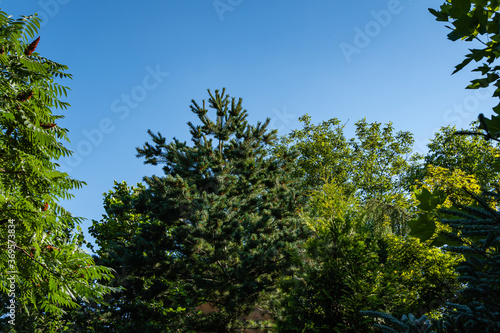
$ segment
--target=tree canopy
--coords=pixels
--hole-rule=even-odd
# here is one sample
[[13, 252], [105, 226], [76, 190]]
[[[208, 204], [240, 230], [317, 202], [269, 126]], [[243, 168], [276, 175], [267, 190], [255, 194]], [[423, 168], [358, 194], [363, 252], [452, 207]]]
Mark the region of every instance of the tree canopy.
[[[255, 329], [289, 332], [371, 332], [380, 329], [390, 332], [500, 332], [499, 304], [500, 198], [500, 156], [496, 142], [500, 142], [500, 104], [493, 109], [493, 117], [480, 116], [467, 130], [443, 126], [431, 140], [426, 155], [412, 152], [413, 136], [410, 131], [396, 131], [392, 123], [356, 121], [353, 139], [344, 135], [345, 124], [335, 117], [315, 125], [307, 114], [298, 119], [304, 125], [279, 139], [276, 130], [269, 129], [270, 119], [250, 125], [242, 99], [229, 96], [225, 90], [208, 91], [209, 99], [191, 103], [190, 110], [198, 119], [198, 124], [188, 123], [191, 142], [182, 142], [148, 130], [151, 139], [136, 150], [143, 163], [158, 167], [159, 174], [145, 177], [135, 187], [119, 181], [104, 196], [105, 215], [89, 229], [97, 244], [94, 257], [82, 249], [85, 242], [77, 219], [57, 203], [71, 197], [70, 191], [85, 185], [59, 170], [58, 159], [72, 154], [64, 145], [68, 131], [57, 124], [62, 117], [55, 110], [67, 110], [65, 79], [71, 78], [67, 67], [45, 58], [37, 53], [39, 20], [35, 15], [14, 19], [0, 11], [0, 247], [0, 299], [4, 312], [0, 319], [0, 330], [20, 332], [191, 332], [195, 331], [238, 332]], [[483, 63], [473, 70], [482, 76], [470, 82], [469, 90], [495, 85], [494, 97], [500, 97], [500, 67], [493, 65], [499, 54], [500, 1], [448, 0], [437, 10], [430, 10], [437, 20], [451, 23], [448, 39], [472, 42], [479, 48], [472, 48], [455, 72], [460, 71], [473, 61]]]

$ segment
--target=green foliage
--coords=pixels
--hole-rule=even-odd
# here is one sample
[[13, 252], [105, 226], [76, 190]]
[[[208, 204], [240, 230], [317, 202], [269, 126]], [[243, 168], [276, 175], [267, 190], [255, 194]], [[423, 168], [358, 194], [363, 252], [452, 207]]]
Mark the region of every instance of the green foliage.
[[412, 155], [411, 147], [413, 143], [412, 133], [400, 131], [395, 133], [394, 129], [391, 123], [385, 125], [375, 122], [370, 124], [363, 119], [355, 123], [356, 129], [356, 137], [349, 139], [345, 137], [343, 131], [344, 125], [340, 125], [340, 121], [335, 118], [322, 122], [318, 125], [312, 125], [310, 116], [306, 115], [298, 119], [305, 124], [303, 129], [294, 131], [282, 138], [281, 143], [273, 152], [278, 159], [290, 149], [296, 149], [300, 153], [294, 175], [302, 179], [304, 190], [314, 190], [319, 188], [327, 181], [335, 183], [340, 191], [348, 196], [355, 195], [365, 207], [364, 210], [368, 213], [365, 218], [374, 230], [381, 230], [384, 223], [389, 221], [391, 231], [402, 236], [408, 232], [406, 222], [411, 216], [408, 212], [412, 204], [407, 177], [410, 167], [416, 160]]
[[444, 327], [464, 330], [470, 332], [500, 332], [500, 306], [498, 302], [500, 295], [500, 214], [497, 209], [491, 208], [491, 202], [500, 203], [500, 194], [495, 192], [484, 192], [482, 196], [470, 194], [476, 201], [476, 205], [468, 206], [457, 204], [454, 209], [446, 210], [447, 214], [455, 217], [441, 221], [453, 229], [447, 236], [463, 244], [462, 246], [448, 246], [449, 250], [469, 255], [467, 261], [458, 269], [460, 273], [459, 280], [468, 286], [460, 294], [459, 302], [449, 305]]
[[457, 133], [475, 132], [480, 131], [478, 122], [473, 122], [468, 129], [457, 130], [454, 126], [450, 126], [442, 127], [434, 136], [428, 145], [429, 151], [424, 155], [419, 157], [423, 162], [413, 165], [409, 174], [409, 183], [414, 184], [432, 176], [429, 172], [429, 167], [438, 167], [443, 168], [452, 172], [461, 172], [468, 176], [473, 176], [477, 181], [480, 187], [492, 189], [496, 187], [500, 179], [497, 172], [493, 166], [495, 160], [500, 151], [491, 141], [487, 141], [478, 136], [462, 135], [457, 135]]
[[411, 229], [411, 235], [436, 246], [441, 246], [447, 243], [450, 244], [450, 239], [440, 235], [440, 231], [444, 231], [444, 226], [438, 220], [445, 217], [438, 209], [442, 208], [451, 207], [453, 201], [465, 204], [472, 203], [471, 198], [463, 192], [462, 187], [475, 193], [479, 193], [481, 188], [493, 189], [498, 187], [499, 178], [498, 173], [493, 166], [495, 160], [499, 154], [498, 148], [493, 145], [491, 141], [486, 141], [478, 136], [459, 135], [456, 133], [479, 131], [478, 123], [472, 123], [469, 130], [457, 131], [455, 127], [442, 127], [435, 135], [428, 146], [429, 150], [425, 156], [419, 156], [423, 163], [412, 165], [408, 178], [408, 183], [413, 185], [414, 194], [418, 204], [415, 211], [416, 215], [414, 219], [408, 222]]
[[370, 124], [363, 119], [355, 123], [356, 129], [356, 138], [347, 139], [343, 133], [344, 125], [340, 125], [340, 121], [335, 118], [322, 122], [318, 125], [312, 125], [310, 116], [306, 115], [298, 119], [305, 124], [303, 129], [293, 131], [282, 139], [281, 144], [274, 152], [279, 157], [290, 148], [298, 149], [300, 155], [297, 165], [297, 175], [304, 178], [304, 185], [313, 190], [323, 185], [326, 179], [335, 182], [347, 195], [354, 193], [363, 200], [374, 199], [379, 201], [404, 207], [408, 206], [405, 190], [404, 177], [414, 159], [410, 156], [413, 137], [410, 132], [395, 132], [391, 122], [384, 126], [376, 122]]
[[466, 205], [474, 203], [467, 193], [470, 192], [480, 194], [480, 186], [474, 176], [467, 175], [459, 169], [455, 169], [452, 173], [450, 170], [430, 165], [426, 170], [427, 175], [419, 184], [420, 189], [415, 190], [416, 199], [419, 201], [417, 217], [408, 223], [411, 229], [410, 234], [436, 246], [441, 246], [445, 244], [450, 244], [451, 240], [442, 234], [443, 231], [451, 231], [437, 220], [447, 217], [443, 213], [442, 208], [449, 208], [455, 203]]
[[[448, 34], [448, 38], [453, 41], [462, 40], [469, 42], [476, 41], [481, 48], [471, 48], [470, 53], [465, 56], [465, 60], [456, 66], [455, 73], [461, 70], [466, 66], [473, 61], [478, 62], [484, 61], [480, 66], [476, 67], [473, 71], [481, 73], [482, 77], [471, 81], [467, 89], [477, 89], [487, 87], [491, 85], [496, 87], [492, 97], [500, 97], [500, 82], [498, 73], [500, 66], [494, 66], [494, 62], [500, 57], [500, 52], [498, 52], [500, 45], [500, 15], [499, 8], [500, 2], [497, 0], [465, 0], [455, 1], [447, 0], [440, 8], [439, 10], [429, 9], [432, 14], [435, 15], [438, 21], [451, 22], [452, 27], [447, 27], [453, 30]], [[492, 109], [496, 114], [489, 118], [481, 114], [479, 118], [481, 132], [474, 133], [484, 136], [487, 140], [492, 139], [497, 139], [500, 135], [500, 119], [498, 115], [500, 111], [500, 103]]]
[[[70, 105], [60, 99], [66, 95], [67, 88], [56, 83], [56, 79], [71, 78], [66, 72], [67, 67], [44, 58], [35, 51], [39, 39], [29, 43], [35, 36], [40, 22], [37, 17], [29, 16], [14, 20], [4, 12], [0, 12], [0, 170], [0, 245], [3, 249], [0, 254], [0, 294], [2, 311], [8, 311], [7, 306], [12, 298], [9, 294], [15, 294], [15, 327], [7, 323], [10, 317], [2, 317], [0, 330], [36, 331], [50, 329], [57, 332], [58, 323], [47, 323], [48, 318], [56, 319], [67, 309], [76, 307], [78, 299], [100, 298], [110, 290], [95, 281], [99, 279], [108, 279], [112, 276], [109, 269], [95, 264], [91, 256], [81, 248], [84, 242], [82, 233], [78, 226], [80, 219], [74, 217], [58, 205], [58, 199], [71, 197], [70, 190], [80, 188], [84, 183], [70, 178], [67, 174], [57, 170], [59, 157], [71, 155], [61, 142], [67, 139], [67, 130], [59, 127], [55, 122], [63, 116], [51, 114], [54, 108], [65, 109]], [[10, 291], [11, 281], [15, 282], [15, 292]]]
[[[477, 175], [477, 171], [489, 174], [481, 179], [481, 185], [486, 188], [481, 195], [464, 185], [462, 190], [472, 198], [472, 202], [465, 202], [459, 197], [451, 198], [452, 206], [439, 210], [443, 218], [439, 221], [448, 228], [440, 232], [449, 238], [448, 245], [446, 249], [465, 256], [467, 260], [458, 268], [459, 276], [458, 281], [465, 284], [465, 288], [459, 292], [457, 300], [447, 305], [444, 317], [426, 328], [426, 332], [500, 332], [500, 309], [498, 301], [500, 297], [500, 214], [498, 210], [500, 196], [497, 185], [499, 168], [497, 148], [483, 142], [482, 146], [487, 148], [487, 160], [483, 160], [484, 165], [468, 170], [469, 175]], [[492, 96], [500, 97], [500, 81], [497, 72], [500, 68], [491, 64], [499, 57], [500, 14], [499, 1], [453, 1], [447, 0], [438, 11], [430, 9], [439, 21], [449, 21], [453, 23], [452, 32], [447, 36], [454, 41], [460, 39], [468, 41], [479, 40], [485, 47], [481, 49], [471, 49], [465, 60], [457, 66], [455, 72], [459, 71], [473, 60], [478, 62], [486, 58], [486, 63], [474, 70], [480, 72], [484, 77], [473, 81], [467, 88], [474, 89], [494, 84], [497, 88]], [[480, 135], [487, 140], [500, 141], [500, 118], [495, 115], [489, 119], [479, 114], [479, 128], [473, 131], [462, 131], [456, 134]], [[421, 193], [422, 207], [430, 210], [446, 204], [445, 191], [441, 190], [441, 194], [437, 195], [428, 190]], [[372, 314], [385, 320], [390, 327], [386, 327], [386, 332], [399, 332], [412, 327], [386, 314]], [[475, 154], [463, 149], [463, 145], [455, 143], [441, 145], [445, 151], [449, 148], [459, 159], [473, 161], [469, 158]], [[489, 40], [485, 43], [478, 39], [479, 35], [486, 35]], [[500, 104], [493, 109], [498, 115]], [[495, 159], [492, 163], [491, 157], [494, 153]], [[496, 191], [488, 191], [492, 186]], [[464, 142], [458, 138], [453, 141]]]
[[94, 221], [89, 231], [94, 237], [98, 246], [96, 262], [111, 268], [115, 271], [115, 277], [106, 285], [119, 289], [105, 297], [103, 305], [92, 302], [83, 302], [81, 308], [63, 317], [71, 331], [94, 332], [165, 332], [171, 327], [180, 327], [186, 314], [185, 309], [176, 304], [174, 294], [181, 298], [184, 294], [181, 287], [162, 278], [162, 263], [167, 255], [155, 234], [165, 229], [159, 223], [143, 212], [144, 205], [143, 198], [145, 187], [140, 184], [135, 187], [115, 182], [114, 189], [104, 194], [104, 206], [106, 213], [100, 221]]
[[383, 269], [384, 277], [384, 285], [389, 287], [393, 295], [400, 295], [392, 309], [386, 302], [386, 309], [398, 316], [409, 312], [419, 315], [425, 315], [437, 318], [441, 316], [443, 311], [443, 305], [447, 302], [455, 299], [455, 293], [464, 287], [457, 279], [456, 267], [463, 261], [463, 256], [431, 246], [422, 242], [418, 238], [408, 237], [402, 238], [388, 235], [387, 240], [388, 245], [387, 249], [388, 257]]
[[387, 325], [381, 324], [375, 324], [374, 326], [378, 328], [381, 332], [388, 333], [432, 333], [431, 329], [436, 322], [435, 320], [430, 320], [424, 315], [417, 319], [413, 314], [403, 315], [400, 321], [392, 316], [387, 314], [370, 311], [363, 311], [362, 313], [367, 316], [377, 317], [383, 319], [387, 321]]
[[[451, 227], [452, 231], [447, 233], [450, 238], [463, 245], [449, 248], [468, 257], [467, 261], [460, 268], [460, 279], [468, 285], [460, 294], [460, 302], [450, 305], [444, 325], [448, 331], [468, 332], [472, 331], [491, 332], [500, 332], [500, 309], [497, 302], [500, 297], [499, 283], [500, 279], [500, 219], [498, 209], [499, 197], [498, 188], [495, 192], [485, 191], [481, 197], [469, 191], [470, 196], [475, 199], [475, 204], [471, 205], [456, 203], [454, 207], [444, 212], [452, 217], [441, 222]], [[500, 1], [474, 1], [446, 2], [439, 11], [434, 11], [438, 16], [438, 20], [451, 21], [454, 26], [450, 39], [455, 40], [461, 39], [466, 41], [479, 40], [478, 36], [485, 35], [489, 38], [483, 45], [483, 49], [472, 49], [463, 62], [457, 66], [455, 72], [459, 71], [474, 59], [477, 63], [485, 59], [485, 63], [473, 70], [481, 73], [482, 78], [473, 80], [467, 88], [476, 89], [493, 85], [497, 87], [492, 97], [500, 97], [499, 66], [492, 66], [500, 55], [498, 51], [500, 44]], [[481, 131], [469, 132], [469, 134], [478, 134], [489, 140], [499, 141], [500, 131], [500, 104], [492, 109], [497, 114], [488, 119], [482, 113], [478, 116]], [[500, 171], [498, 153], [495, 162], [489, 165], [496, 171]]]
[[410, 235], [416, 237], [423, 241], [426, 241], [436, 236], [436, 211], [438, 206], [443, 204], [447, 197], [443, 190], [435, 190], [434, 192], [430, 192], [427, 188], [423, 188], [422, 190], [416, 191], [416, 197], [419, 202], [418, 208], [421, 210], [415, 218], [408, 222], [408, 226], [411, 228]]
[[416, 161], [414, 156], [412, 156], [413, 135], [409, 132], [400, 131], [395, 133], [391, 122], [382, 127], [381, 124], [376, 122], [369, 124], [364, 119], [356, 122], [356, 139], [351, 139], [350, 142], [353, 148], [354, 159], [352, 175], [353, 182], [360, 193], [361, 199], [374, 199], [404, 208], [408, 207], [410, 203], [406, 194], [406, 175], [412, 163]]
[[300, 153], [294, 173], [296, 177], [303, 178], [304, 186], [310, 189], [315, 189], [322, 186], [325, 182], [325, 179], [333, 180], [339, 183], [345, 183], [347, 193], [355, 191], [354, 186], [350, 186], [347, 181], [351, 178], [352, 168], [352, 161], [348, 159], [352, 154], [352, 148], [343, 133], [344, 125], [340, 125], [340, 120], [335, 118], [322, 122], [318, 125], [311, 124], [311, 117], [307, 114], [299, 118], [299, 121], [303, 123], [303, 129], [299, 130], [294, 130], [289, 134], [281, 138], [280, 145], [274, 148], [274, 153], [278, 159], [291, 148], [297, 149]]
[[[164, 176], [145, 177], [146, 187], [130, 188], [123, 184], [115, 184], [115, 190], [106, 196], [105, 202], [107, 214], [100, 223], [94, 222], [92, 232], [101, 248], [98, 253], [102, 262], [124, 273], [115, 282], [117, 286], [124, 286], [124, 292], [113, 295], [112, 315], [101, 312], [110, 325], [117, 320], [119, 327], [108, 331], [137, 330], [165, 331], [169, 329], [214, 331], [221, 332], [240, 330], [250, 324], [242, 318], [251, 312], [256, 304], [275, 291], [277, 280], [288, 274], [297, 257], [297, 244], [308, 235], [297, 213], [306, 201], [292, 175], [296, 154], [292, 152], [286, 154], [281, 161], [270, 158], [268, 151], [276, 142], [276, 132], [266, 130], [270, 119], [253, 127], [246, 121], [247, 113], [242, 107], [242, 102], [216, 90], [214, 94], [209, 91], [208, 107], [217, 115], [214, 121], [210, 119], [204, 102], [200, 105], [193, 100], [191, 110], [200, 118], [201, 126], [188, 123], [192, 137], [192, 147], [175, 139], [169, 144], [161, 134], [150, 133], [153, 141], [138, 149], [138, 155], [151, 165], [163, 164]], [[199, 311], [201, 305], [218, 310], [210, 313]], [[148, 328], [141, 326], [149, 316], [148, 322], [158, 326]]]
[[361, 217], [357, 209], [358, 201], [351, 196], [346, 198], [335, 184], [325, 184], [322, 189], [314, 192], [311, 201], [311, 213], [304, 218], [315, 234], [305, 244], [306, 255], [300, 273], [295, 277], [284, 280], [283, 287], [289, 294], [283, 301], [283, 311], [277, 325], [279, 332], [366, 332], [370, 323], [358, 315], [359, 310], [368, 309], [371, 304], [382, 302], [377, 299], [378, 266], [376, 250], [365, 242], [367, 236], [361, 229]]
[[[451, 251], [468, 258], [457, 269], [459, 274], [457, 281], [465, 286], [458, 291], [456, 299], [446, 304], [444, 316], [438, 321], [433, 321], [427, 331], [432, 332], [500, 332], [500, 308], [498, 301], [500, 294], [500, 214], [496, 208], [500, 200], [500, 194], [493, 192], [485, 192], [480, 196], [469, 192], [469, 194], [476, 202], [472, 205], [455, 204], [451, 209], [440, 210], [449, 217], [440, 221], [451, 228], [451, 232], [445, 233], [449, 240], [459, 245], [445, 247], [447, 251]], [[385, 314], [366, 313], [369, 315], [387, 319], [386, 324], [394, 328], [402, 325], [394, 318]]]
[[285, 279], [283, 287], [288, 294], [282, 303], [283, 311], [278, 321], [278, 330], [285, 332], [369, 332], [371, 325], [371, 320], [362, 316], [359, 311], [372, 309], [395, 312], [402, 314], [410, 311], [439, 316], [438, 308], [453, 296], [460, 286], [456, 281], [455, 269], [461, 258], [424, 244], [413, 238], [396, 236], [390, 232], [383, 233], [375, 231], [367, 218], [370, 214], [355, 196], [345, 196], [335, 183], [328, 183], [312, 194], [309, 214], [304, 217], [314, 234], [305, 244], [306, 251], [301, 268], [294, 277]]

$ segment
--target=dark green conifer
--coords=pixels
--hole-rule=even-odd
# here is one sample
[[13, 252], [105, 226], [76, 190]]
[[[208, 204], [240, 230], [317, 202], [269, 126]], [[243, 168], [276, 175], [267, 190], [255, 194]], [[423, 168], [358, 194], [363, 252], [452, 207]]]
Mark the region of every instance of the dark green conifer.
[[193, 327], [203, 324], [203, 329], [221, 332], [235, 330], [241, 324], [238, 318], [251, 312], [263, 294], [276, 288], [275, 282], [290, 269], [296, 255], [298, 242], [305, 237], [305, 231], [297, 215], [305, 199], [291, 175], [297, 155], [288, 151], [279, 162], [269, 156], [269, 148], [276, 143], [276, 131], [267, 129], [270, 120], [253, 126], [247, 123], [247, 111], [242, 108], [242, 100], [228, 97], [224, 89], [213, 94], [209, 91], [208, 107], [216, 112], [215, 122], [209, 118], [205, 102], [200, 105], [192, 101], [191, 111], [199, 117], [201, 125], [189, 124], [193, 146], [175, 139], [169, 144], [161, 134], [150, 133], [153, 144], [147, 143], [138, 150], [138, 157], [144, 157], [147, 164], [163, 164], [164, 176], [145, 177], [148, 214], [163, 225], [162, 231], [155, 229], [156, 238], [168, 255], [163, 262], [159, 262], [155, 268], [163, 278], [172, 281], [182, 282], [184, 293], [178, 301], [193, 311], [199, 305], [209, 303], [219, 310], [209, 315], [191, 315]]
[[481, 197], [468, 193], [477, 200], [477, 205], [473, 206], [457, 205], [458, 210], [450, 210], [444, 211], [454, 218], [441, 221], [453, 228], [453, 232], [447, 235], [465, 245], [449, 247], [447, 249], [463, 254], [468, 259], [457, 269], [460, 273], [459, 281], [466, 283], [466, 288], [460, 292], [457, 304], [448, 304], [448, 310], [443, 325], [447, 332], [500, 332], [500, 213], [497, 206], [500, 201], [500, 193], [490, 192], [485, 191]]

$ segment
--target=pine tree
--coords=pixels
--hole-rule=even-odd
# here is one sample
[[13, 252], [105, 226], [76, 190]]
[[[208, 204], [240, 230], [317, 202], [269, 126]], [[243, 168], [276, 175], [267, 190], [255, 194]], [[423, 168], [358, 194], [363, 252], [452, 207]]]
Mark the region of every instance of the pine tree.
[[163, 224], [163, 230], [154, 229], [156, 240], [164, 246], [163, 250], [169, 254], [163, 262], [158, 262], [155, 271], [169, 281], [181, 281], [183, 285], [185, 304], [192, 309], [202, 304], [210, 304], [216, 311], [208, 315], [190, 315], [194, 326], [202, 324], [203, 330], [224, 331], [236, 330], [240, 324], [238, 318], [251, 312], [262, 295], [276, 289], [276, 281], [292, 267], [297, 251], [297, 243], [307, 235], [298, 217], [299, 210], [306, 200], [291, 175], [297, 155], [293, 152], [286, 152], [279, 161], [270, 157], [269, 150], [276, 142], [276, 130], [268, 131], [269, 119], [254, 126], [247, 123], [247, 111], [242, 108], [242, 100], [228, 97], [224, 90], [209, 94], [208, 106], [216, 112], [215, 122], [208, 117], [204, 100], [201, 106], [193, 100], [191, 109], [199, 118], [202, 124], [196, 126], [189, 122], [193, 145], [189, 146], [175, 139], [168, 145], [163, 135], [150, 133], [154, 144], [146, 143], [143, 148], [138, 148], [138, 157], [145, 157], [147, 164], [164, 164], [164, 176], [145, 177], [148, 214]]

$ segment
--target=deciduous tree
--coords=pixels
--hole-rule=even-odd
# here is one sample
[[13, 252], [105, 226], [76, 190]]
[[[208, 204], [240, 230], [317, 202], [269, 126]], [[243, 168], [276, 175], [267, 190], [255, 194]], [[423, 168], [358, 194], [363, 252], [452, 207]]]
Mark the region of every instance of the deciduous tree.
[[[460, 261], [460, 257], [423, 244], [414, 238], [394, 236], [388, 227], [385, 233], [375, 233], [366, 222], [367, 213], [356, 197], [343, 195], [336, 184], [328, 183], [313, 193], [309, 212], [304, 217], [313, 234], [305, 244], [306, 252], [300, 269], [295, 276], [286, 279], [282, 286], [288, 293], [282, 303], [282, 312], [278, 320], [278, 330], [284, 332], [370, 332], [371, 320], [363, 317], [359, 311], [373, 309], [403, 314], [408, 311], [439, 315], [438, 308], [447, 301], [453, 298], [460, 285], [456, 280], [455, 268]], [[385, 249], [379, 244], [386, 244]]]
[[484, 188], [492, 189], [498, 186], [499, 176], [494, 167], [495, 160], [500, 153], [498, 147], [491, 141], [486, 141], [481, 136], [461, 135], [456, 135], [459, 133], [476, 132], [480, 130], [478, 122], [474, 122], [466, 129], [457, 130], [454, 126], [446, 126], [441, 128], [429, 142], [427, 154], [418, 156], [422, 163], [413, 164], [409, 176], [409, 184], [417, 184], [430, 176], [428, 167], [436, 167], [443, 168], [452, 172], [461, 173], [470, 177], [474, 177], [480, 186]]
[[[67, 130], [58, 126], [57, 121], [63, 116], [52, 113], [56, 109], [66, 109], [70, 104], [61, 100], [66, 94], [67, 88], [58, 83], [59, 79], [71, 78], [66, 72], [67, 67], [43, 57], [36, 50], [41, 38], [36, 36], [40, 21], [37, 17], [31, 16], [14, 19], [0, 11], [0, 222], [0, 270], [1, 314], [10, 313], [6, 305], [15, 304], [15, 310], [11, 317], [2, 317], [2, 331], [12, 328], [19, 331], [60, 330], [59, 323], [51, 321], [67, 309], [75, 307], [78, 299], [98, 299], [110, 290], [95, 281], [111, 277], [110, 270], [95, 264], [92, 258], [82, 247], [84, 240], [78, 225], [80, 221], [58, 204], [58, 199], [71, 197], [70, 190], [80, 188], [84, 183], [73, 179], [58, 169], [57, 159], [72, 154], [62, 143], [67, 137]], [[10, 319], [17, 326], [7, 326]]]
[[353, 194], [360, 199], [366, 210], [372, 212], [369, 218], [376, 229], [386, 221], [390, 221], [391, 227], [395, 233], [403, 234], [407, 232], [406, 222], [410, 217], [408, 211], [412, 204], [407, 177], [410, 167], [416, 160], [412, 154], [413, 135], [405, 130], [396, 132], [392, 124], [369, 123], [364, 119], [355, 123], [355, 129], [356, 137], [347, 139], [344, 134], [344, 127], [336, 117], [313, 126], [310, 116], [306, 115], [299, 119], [304, 125], [303, 129], [295, 130], [283, 137], [279, 146], [273, 152], [278, 160], [283, 153], [291, 149], [297, 149], [300, 154], [294, 174], [302, 179], [304, 189], [311, 191], [320, 188], [327, 181], [337, 184], [339, 190], [348, 196]]

